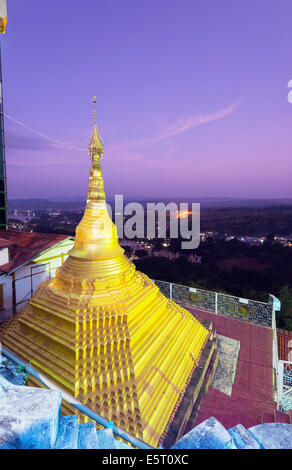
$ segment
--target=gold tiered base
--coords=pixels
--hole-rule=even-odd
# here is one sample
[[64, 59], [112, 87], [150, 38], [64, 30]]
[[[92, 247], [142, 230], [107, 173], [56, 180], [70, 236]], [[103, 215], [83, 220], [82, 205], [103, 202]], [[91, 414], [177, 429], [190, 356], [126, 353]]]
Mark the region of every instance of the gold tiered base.
[[90, 275], [95, 278], [86, 280], [86, 264], [70, 256], [60, 269], [55, 278], [42, 284], [19, 316], [11, 324], [3, 338], [3, 344], [62, 388], [101, 415], [153, 446], [157, 445], [180, 397], [209, 332], [189, 312], [163, 296], [156, 285], [146, 276], [136, 270], [124, 255], [114, 261], [119, 265], [119, 274], [107, 279], [97, 277], [102, 261], [95, 263], [91, 261]]

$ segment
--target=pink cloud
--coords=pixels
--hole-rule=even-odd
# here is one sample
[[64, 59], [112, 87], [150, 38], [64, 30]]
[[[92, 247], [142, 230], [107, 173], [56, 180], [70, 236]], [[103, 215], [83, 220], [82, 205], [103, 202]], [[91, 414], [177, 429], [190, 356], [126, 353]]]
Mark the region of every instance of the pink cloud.
[[224, 118], [233, 113], [238, 106], [241, 101], [237, 101], [232, 104], [226, 108], [207, 114], [200, 114], [189, 117], [183, 117], [179, 118], [176, 122], [166, 127], [163, 132], [156, 136], [148, 139], [143, 139], [134, 141], [117, 146], [110, 149], [113, 150], [124, 150], [133, 147], [148, 145], [162, 141], [174, 136], [178, 135], [192, 128], [211, 122]]

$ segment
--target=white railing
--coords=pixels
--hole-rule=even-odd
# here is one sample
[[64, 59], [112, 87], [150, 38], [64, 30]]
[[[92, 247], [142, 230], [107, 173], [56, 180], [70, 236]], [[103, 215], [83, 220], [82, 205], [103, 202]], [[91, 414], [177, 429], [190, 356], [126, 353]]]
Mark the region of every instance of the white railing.
[[274, 377], [276, 380], [276, 385], [277, 395], [278, 397], [278, 384], [279, 364], [278, 347], [277, 332], [276, 321], [275, 310], [273, 310], [272, 313], [272, 329], [273, 337], [272, 341], [273, 351], [273, 365], [274, 373], [275, 373]]
[[292, 409], [292, 362], [279, 360], [278, 364], [277, 389], [278, 394], [277, 399], [277, 409], [280, 411], [287, 412]]

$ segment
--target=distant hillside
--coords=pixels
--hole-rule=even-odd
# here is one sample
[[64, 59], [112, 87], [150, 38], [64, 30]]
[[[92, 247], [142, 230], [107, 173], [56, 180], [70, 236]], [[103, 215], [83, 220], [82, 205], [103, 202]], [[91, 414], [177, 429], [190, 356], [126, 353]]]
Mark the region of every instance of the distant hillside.
[[[164, 198], [160, 199], [161, 202], [170, 202], [172, 201], [178, 203], [182, 202], [195, 203], [200, 203], [201, 207], [228, 208], [264, 208], [269, 207], [288, 206], [292, 206], [292, 198], [280, 199], [255, 199], [233, 198], [195, 198], [177, 197], [172, 199], [168, 198]], [[147, 201], [151, 202], [155, 202], [155, 199], [152, 198]], [[156, 201], [159, 201], [157, 198]]]
[[17, 199], [13, 200], [9, 200], [8, 205], [10, 210], [17, 209], [29, 209], [33, 210], [44, 209], [65, 209], [72, 210], [77, 209], [81, 207], [85, 207], [85, 201], [53, 201], [46, 199]]
[[[200, 203], [201, 207], [210, 208], [261, 208], [285, 206], [292, 206], [292, 198], [288, 199], [252, 199], [230, 198], [197, 198], [178, 197], [174, 198], [150, 198], [146, 199], [140, 198], [124, 198], [124, 205], [128, 202], [140, 202], [145, 207], [148, 202], [156, 203], [161, 202], [167, 203], [174, 202], [178, 204], [182, 202], [195, 203]], [[61, 199], [57, 201], [53, 201], [48, 199], [34, 198], [36, 199], [16, 199], [8, 201], [9, 209], [30, 209], [34, 210], [41, 209], [60, 209], [75, 210], [85, 207], [85, 200], [79, 199], [80, 200]], [[108, 198], [108, 203], [113, 204], [113, 198]]]

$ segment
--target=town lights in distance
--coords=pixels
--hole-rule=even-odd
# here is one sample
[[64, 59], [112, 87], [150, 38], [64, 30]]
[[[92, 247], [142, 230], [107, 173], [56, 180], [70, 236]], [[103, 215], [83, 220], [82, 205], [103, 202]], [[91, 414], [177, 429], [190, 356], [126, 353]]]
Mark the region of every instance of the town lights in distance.
[[0, 0], [0, 32], [1, 34], [5, 34], [6, 30], [7, 16], [7, 11], [6, 0]]

